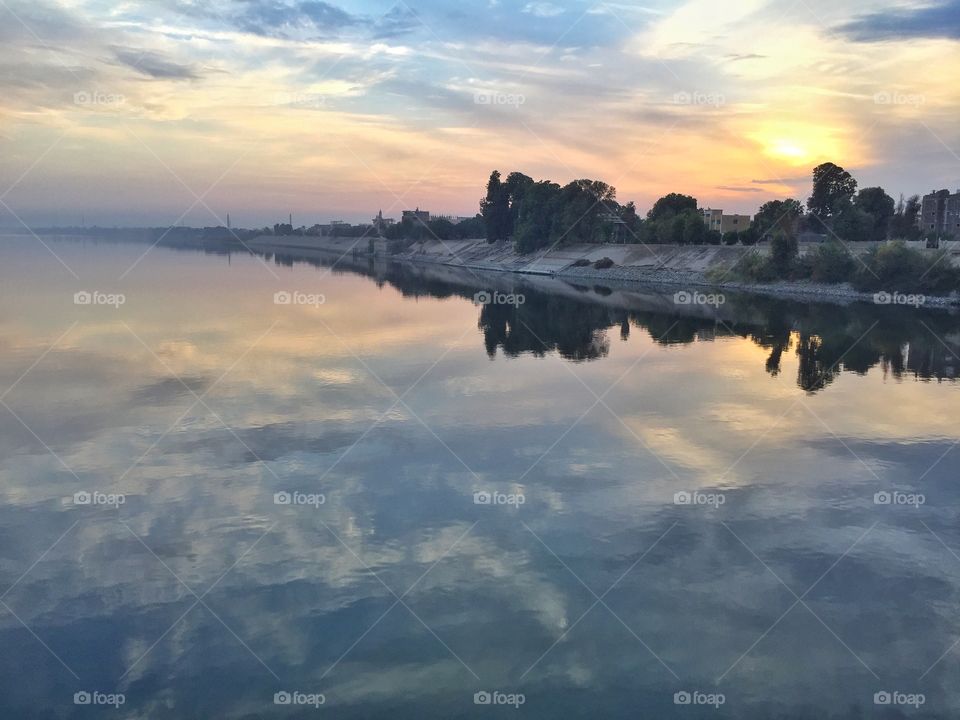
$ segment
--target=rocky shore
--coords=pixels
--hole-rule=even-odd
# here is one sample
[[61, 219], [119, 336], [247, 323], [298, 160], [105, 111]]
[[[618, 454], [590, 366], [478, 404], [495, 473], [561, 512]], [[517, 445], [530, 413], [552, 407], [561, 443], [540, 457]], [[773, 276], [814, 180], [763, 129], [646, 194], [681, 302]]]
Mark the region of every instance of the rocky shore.
[[[489, 244], [482, 240], [450, 241], [445, 242], [434, 240], [418, 243], [400, 253], [388, 254], [378, 247], [371, 254], [368, 241], [349, 238], [290, 237], [262, 236], [249, 244], [253, 250], [272, 252], [304, 250], [319, 250], [344, 256], [369, 255], [385, 260], [443, 265], [485, 272], [501, 272], [553, 277], [574, 283], [607, 284], [623, 287], [656, 286], [683, 289], [705, 288], [755, 293], [804, 301], [816, 300], [840, 303], [859, 302], [910, 305], [919, 300], [921, 305], [946, 307], [960, 305], [960, 296], [926, 297], [876, 294], [858, 291], [848, 284], [824, 284], [805, 281], [794, 282], [748, 283], [729, 277], [729, 270], [748, 254], [766, 254], [769, 250], [763, 246], [698, 246], [584, 245], [568, 246], [530, 255], [518, 255], [509, 243]], [[867, 252], [869, 243], [861, 247], [851, 247], [852, 252]], [[608, 258], [612, 264], [600, 261]]]

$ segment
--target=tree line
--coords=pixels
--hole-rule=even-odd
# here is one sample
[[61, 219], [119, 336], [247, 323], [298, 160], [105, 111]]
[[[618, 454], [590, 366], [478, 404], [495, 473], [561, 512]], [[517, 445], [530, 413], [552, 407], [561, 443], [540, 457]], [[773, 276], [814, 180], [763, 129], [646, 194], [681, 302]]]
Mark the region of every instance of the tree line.
[[707, 227], [695, 196], [672, 192], [657, 200], [644, 218], [639, 217], [635, 203], [619, 204], [615, 188], [599, 180], [579, 179], [562, 186], [548, 180], [537, 181], [521, 172], [512, 172], [504, 179], [497, 169], [491, 173], [479, 208], [484, 237], [490, 242], [512, 240], [518, 252], [527, 253], [561, 244], [617, 242], [655, 244], [734, 244], [752, 245], [781, 235], [791, 239], [804, 232], [837, 236], [848, 242], [894, 239], [915, 240], [922, 236], [916, 222], [921, 208], [919, 195], [895, 202], [880, 186], [857, 190], [857, 181], [840, 166], [827, 162], [812, 169], [812, 192], [805, 205], [794, 198], [764, 202], [749, 228], [723, 233]]

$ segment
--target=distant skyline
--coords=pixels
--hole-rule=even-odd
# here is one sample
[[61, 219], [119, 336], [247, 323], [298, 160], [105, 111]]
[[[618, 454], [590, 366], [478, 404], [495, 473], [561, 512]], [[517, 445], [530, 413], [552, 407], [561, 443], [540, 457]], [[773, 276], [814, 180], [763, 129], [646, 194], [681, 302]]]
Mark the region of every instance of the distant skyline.
[[656, 198], [671, 191], [694, 194], [702, 205], [751, 214], [767, 199], [809, 196], [811, 168], [828, 159], [843, 166], [864, 186], [882, 185], [893, 197], [960, 186], [960, 0], [830, 2], [819, 0], [580, 2], [481, 0], [477, 2], [270, 0], [0, 1], [0, 227], [59, 224], [118, 225], [224, 225], [228, 212], [235, 227], [271, 225], [293, 213], [295, 224], [369, 220], [380, 208], [390, 218], [416, 206], [441, 214], [474, 215], [490, 170], [518, 171], [563, 183], [582, 176], [606, 181], [644, 213]]

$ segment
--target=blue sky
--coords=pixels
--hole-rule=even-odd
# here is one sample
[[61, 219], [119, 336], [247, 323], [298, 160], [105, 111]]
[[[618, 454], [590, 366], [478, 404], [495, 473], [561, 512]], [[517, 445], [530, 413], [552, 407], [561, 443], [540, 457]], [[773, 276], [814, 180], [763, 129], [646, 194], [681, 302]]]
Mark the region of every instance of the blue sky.
[[642, 210], [667, 191], [693, 193], [703, 205], [751, 213], [767, 198], [808, 196], [810, 168], [828, 159], [852, 170], [863, 186], [882, 185], [894, 196], [960, 186], [960, 2], [793, 1], [576, 2], [488, 0], [453, 4], [436, 1], [327, 3], [320, 0], [67, 2], [0, 1], [0, 225], [93, 222], [104, 224], [217, 224], [229, 211], [236, 225], [268, 224], [292, 211], [301, 222], [369, 218], [381, 206], [388, 216], [417, 205], [442, 213], [473, 214], [489, 170], [517, 171], [562, 182], [585, 176], [615, 184], [620, 201], [635, 200]]

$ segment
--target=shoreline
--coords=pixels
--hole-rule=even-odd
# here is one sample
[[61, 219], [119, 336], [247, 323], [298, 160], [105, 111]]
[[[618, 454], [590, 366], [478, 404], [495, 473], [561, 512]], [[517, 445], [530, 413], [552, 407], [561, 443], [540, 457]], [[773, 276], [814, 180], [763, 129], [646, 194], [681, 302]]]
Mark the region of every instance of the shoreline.
[[[282, 237], [260, 236], [250, 242], [251, 249], [269, 252], [280, 250], [322, 251], [341, 255], [359, 256], [383, 261], [445, 266], [467, 270], [554, 278], [575, 284], [579, 281], [594, 283], [601, 281], [624, 288], [639, 288], [655, 286], [692, 290], [711, 289], [750, 293], [808, 302], [812, 300], [842, 304], [858, 302], [899, 307], [926, 307], [949, 308], [960, 306], [960, 296], [911, 296], [923, 300], [920, 304], [893, 301], [893, 294], [887, 293], [892, 302], [882, 303], [876, 301], [877, 293], [859, 291], [847, 284], [826, 284], [807, 281], [785, 281], [770, 283], [752, 283], [733, 280], [716, 281], [708, 278], [706, 270], [723, 268], [722, 262], [736, 262], [746, 254], [765, 253], [764, 246], [654, 246], [642, 248], [628, 245], [589, 245], [573, 246], [537, 255], [520, 256], [506, 243], [488, 244], [484, 241], [428, 241], [396, 254], [369, 252], [366, 239], [297, 237], [286, 243]], [[574, 265], [578, 261], [593, 261], [618, 254], [627, 264], [617, 263], [608, 269]]]

